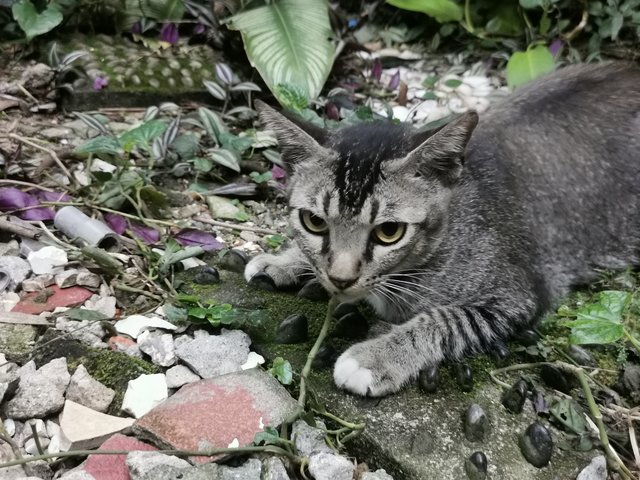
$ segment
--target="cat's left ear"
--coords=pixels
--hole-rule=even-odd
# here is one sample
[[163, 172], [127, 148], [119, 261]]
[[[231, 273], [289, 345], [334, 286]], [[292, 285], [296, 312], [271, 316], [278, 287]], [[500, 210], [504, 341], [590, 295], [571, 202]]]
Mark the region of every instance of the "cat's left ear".
[[417, 146], [401, 162], [404, 168], [411, 166], [417, 175], [428, 176], [436, 176], [447, 182], [455, 182], [459, 177], [462, 171], [465, 150], [472, 133], [478, 122], [478, 114], [473, 110], [460, 116], [446, 125]]
[[306, 160], [319, 160], [330, 156], [330, 150], [319, 144], [326, 139], [327, 134], [326, 130], [303, 120], [296, 118], [292, 114], [282, 115], [262, 101], [256, 100], [254, 103], [259, 114], [260, 119], [265, 126], [275, 132], [285, 165], [290, 172], [297, 164]]

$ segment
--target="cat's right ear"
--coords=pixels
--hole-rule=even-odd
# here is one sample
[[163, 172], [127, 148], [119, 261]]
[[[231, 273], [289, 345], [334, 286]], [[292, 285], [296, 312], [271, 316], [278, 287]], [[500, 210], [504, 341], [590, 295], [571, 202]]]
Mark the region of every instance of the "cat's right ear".
[[320, 144], [326, 139], [327, 132], [322, 128], [299, 119], [289, 114], [281, 114], [262, 101], [256, 100], [254, 103], [262, 123], [276, 134], [284, 163], [289, 171], [293, 170], [295, 165], [306, 160], [325, 158], [330, 155], [330, 151]]

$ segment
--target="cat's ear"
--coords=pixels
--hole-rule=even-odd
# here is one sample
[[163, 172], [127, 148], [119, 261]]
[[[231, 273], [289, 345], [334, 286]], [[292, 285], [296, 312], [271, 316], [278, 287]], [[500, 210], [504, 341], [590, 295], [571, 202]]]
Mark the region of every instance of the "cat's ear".
[[276, 135], [285, 165], [291, 171], [296, 164], [305, 160], [323, 158], [330, 155], [330, 151], [320, 144], [327, 138], [327, 131], [322, 128], [288, 114], [279, 113], [262, 101], [257, 100], [254, 102], [261, 121], [268, 129], [273, 130]]
[[464, 153], [470, 137], [478, 122], [478, 114], [473, 110], [460, 116], [437, 131], [430, 135], [408, 154], [402, 161], [404, 168], [411, 166], [416, 175], [431, 176], [435, 175], [448, 182], [452, 182], [458, 179], [461, 173], [464, 160]]

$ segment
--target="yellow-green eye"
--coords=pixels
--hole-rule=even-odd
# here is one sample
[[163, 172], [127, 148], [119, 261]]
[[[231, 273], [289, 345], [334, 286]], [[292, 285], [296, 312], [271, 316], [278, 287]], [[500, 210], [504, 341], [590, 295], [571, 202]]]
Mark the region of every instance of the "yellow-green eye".
[[403, 236], [406, 230], [406, 223], [386, 222], [375, 227], [373, 231], [373, 240], [382, 245], [390, 245], [399, 241]]
[[325, 234], [328, 230], [328, 226], [325, 220], [315, 215], [307, 210], [300, 210], [300, 218], [301, 222], [305, 229], [311, 233], [318, 235]]

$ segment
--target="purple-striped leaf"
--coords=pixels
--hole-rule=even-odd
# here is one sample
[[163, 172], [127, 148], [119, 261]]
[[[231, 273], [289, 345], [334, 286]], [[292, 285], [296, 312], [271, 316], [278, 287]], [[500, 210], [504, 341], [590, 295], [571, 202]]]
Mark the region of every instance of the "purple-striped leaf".
[[186, 228], [188, 229], [183, 229], [174, 235], [174, 239], [184, 246], [201, 246], [205, 251], [220, 250], [224, 245], [220, 242], [210, 233], [199, 230]]
[[152, 245], [158, 243], [160, 239], [160, 232], [154, 228], [131, 222], [130, 226], [132, 234], [137, 237], [142, 241], [147, 244]]
[[28, 192], [39, 200], [46, 202], [70, 202], [72, 201], [71, 197], [67, 194], [63, 192], [58, 192], [46, 191], [38, 189], [35, 189]]
[[[39, 206], [39, 201], [34, 196], [13, 187], [7, 187], [5, 188], [0, 188], [0, 211], [13, 211], [25, 208]], [[36, 208], [32, 208], [16, 213], [19, 217], [25, 220], [40, 221], [53, 219], [55, 212], [53, 209], [46, 207], [40, 207]]]
[[113, 213], [108, 213], [104, 215], [104, 219], [108, 226], [115, 232], [121, 236], [125, 231], [128, 223], [126, 219], [121, 215]]
[[162, 26], [160, 33], [160, 40], [168, 43], [173, 45], [177, 43], [179, 38], [179, 33], [176, 24], [172, 23], [167, 23]]

